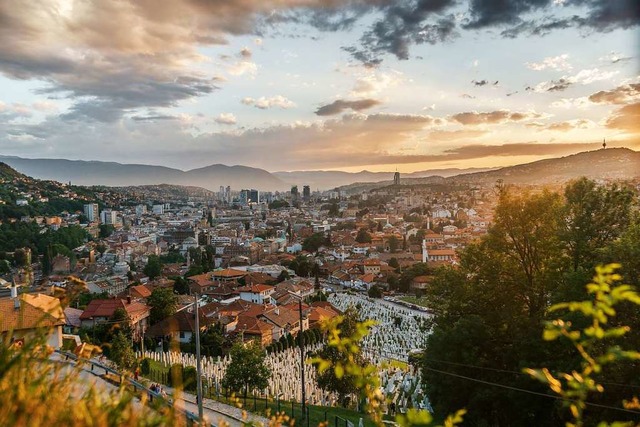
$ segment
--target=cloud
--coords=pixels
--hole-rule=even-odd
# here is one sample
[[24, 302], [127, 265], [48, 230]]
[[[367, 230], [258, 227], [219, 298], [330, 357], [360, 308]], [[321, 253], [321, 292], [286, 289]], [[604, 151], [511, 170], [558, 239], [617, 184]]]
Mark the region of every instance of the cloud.
[[258, 68], [257, 64], [251, 61], [247, 60], [241, 60], [226, 66], [226, 69], [229, 74], [233, 76], [240, 76], [244, 75], [255, 76], [257, 73]]
[[364, 75], [357, 78], [350, 96], [372, 96], [378, 94], [388, 88], [394, 87], [401, 83], [404, 79], [402, 73], [396, 71], [382, 72], [377, 70], [373, 72], [368, 72]]
[[474, 80], [470, 81], [476, 86], [481, 86], [490, 85], [497, 86], [499, 82], [498, 80], [494, 81], [493, 83], [485, 79], [478, 81]]
[[[624, 29], [636, 27], [640, 22], [640, 7], [636, 0], [586, 0], [570, 0], [559, 2], [555, 0], [516, 0], [504, 1], [482, 0], [470, 0], [470, 12], [471, 18], [463, 27], [473, 29], [496, 27], [503, 27], [502, 36], [511, 38], [524, 34], [543, 36], [553, 31], [572, 27], [584, 29], [590, 31], [609, 32], [620, 28]], [[571, 8], [571, 15], [556, 13], [554, 9]]]
[[587, 97], [579, 97], [577, 98], [563, 98], [559, 100], [552, 102], [550, 105], [551, 108], [578, 109], [588, 109], [591, 105]]
[[575, 84], [585, 85], [604, 80], [609, 80], [619, 72], [617, 71], [605, 71], [597, 68], [585, 69], [574, 75], [568, 76], [564, 76], [559, 79], [542, 82], [537, 85], [533, 88], [527, 88], [527, 90], [532, 90], [539, 93], [546, 92], [563, 91]]
[[[444, 15], [445, 11], [455, 5], [455, 0], [437, 0], [435, 1], [403, 2], [396, 2], [384, 8], [382, 18], [374, 22], [371, 27], [361, 38], [359, 47], [350, 46], [345, 49], [357, 60], [371, 66], [379, 65], [381, 55], [390, 53], [402, 60], [409, 59], [409, 49], [412, 44], [436, 44], [453, 40], [458, 36], [454, 15]], [[432, 17], [436, 17], [430, 22], [426, 21]]]
[[591, 120], [581, 119], [574, 120], [568, 120], [570, 121], [552, 123], [549, 125], [544, 127], [544, 130], [547, 130], [561, 132], [568, 132], [572, 130], [579, 129], [587, 129], [596, 125]]
[[267, 109], [273, 107], [278, 107], [282, 109], [287, 109], [292, 108], [296, 106], [296, 104], [290, 100], [280, 95], [275, 96], [270, 98], [262, 97], [255, 99], [250, 97], [246, 97], [241, 100], [241, 103], [245, 105], [250, 105], [260, 109]]
[[496, 111], [480, 113], [476, 112], [465, 112], [452, 115], [450, 119], [463, 125], [499, 124], [509, 122], [513, 122], [532, 119], [541, 117], [541, 114], [533, 112], [512, 112], [508, 110], [500, 110]]
[[640, 98], [640, 83], [635, 83], [633, 84], [623, 85], [609, 91], [600, 91], [589, 96], [589, 101], [602, 104], [624, 104], [636, 100]]
[[530, 69], [538, 71], [548, 69], [564, 71], [572, 70], [572, 67], [567, 60], [569, 56], [568, 54], [564, 54], [557, 56], [544, 58], [541, 62], [535, 63], [531, 63], [527, 62], [526, 66]]
[[621, 130], [627, 133], [636, 134], [640, 134], [640, 102], [636, 102], [625, 106], [615, 111], [608, 119], [606, 123], [606, 127], [613, 129]]
[[220, 113], [214, 120], [216, 123], [221, 124], [228, 125], [232, 125], [237, 123], [237, 120], [235, 116], [231, 113]]
[[374, 107], [382, 103], [380, 101], [373, 99], [365, 99], [350, 101], [339, 99], [329, 104], [319, 107], [315, 112], [316, 115], [322, 116], [326, 116], [339, 114], [346, 110], [350, 109], [357, 112]]
[[608, 54], [598, 59], [601, 61], [606, 62], [613, 64], [615, 64], [619, 62], [626, 62], [632, 59], [633, 58], [629, 56], [625, 56], [624, 54], [612, 51]]
[[249, 59], [252, 57], [252, 53], [250, 49], [246, 47], [242, 49], [241, 48], [240, 55], [243, 58]]

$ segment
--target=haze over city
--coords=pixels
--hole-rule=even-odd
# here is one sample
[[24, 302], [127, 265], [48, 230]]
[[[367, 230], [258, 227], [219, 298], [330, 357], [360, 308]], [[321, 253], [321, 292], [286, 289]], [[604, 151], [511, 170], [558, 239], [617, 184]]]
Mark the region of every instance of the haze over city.
[[31, 158], [62, 158], [152, 164], [188, 169], [216, 163], [239, 164], [270, 170], [412, 171], [446, 167], [492, 167], [516, 164], [599, 148], [604, 138], [610, 146], [640, 147], [640, 80], [638, 64], [638, 3], [632, 0], [552, 1], [404, 1], [356, 0], [347, 2], [314, 0], [200, 2], [185, 0], [159, 3], [152, 1], [123, 2], [59, 1], [0, 4], [0, 153]]

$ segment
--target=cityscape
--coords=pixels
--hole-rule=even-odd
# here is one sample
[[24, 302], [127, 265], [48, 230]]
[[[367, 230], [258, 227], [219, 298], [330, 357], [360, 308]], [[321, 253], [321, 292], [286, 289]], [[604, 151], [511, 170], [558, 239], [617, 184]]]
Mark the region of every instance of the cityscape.
[[148, 426], [333, 426], [338, 427], [640, 425], [640, 116], [639, 7], [633, 0], [550, 1], [411, 0], [170, 2], [49, 0], [43, 4], [8, 2], [0, 5], [0, 252], [0, 422], [8, 426]]

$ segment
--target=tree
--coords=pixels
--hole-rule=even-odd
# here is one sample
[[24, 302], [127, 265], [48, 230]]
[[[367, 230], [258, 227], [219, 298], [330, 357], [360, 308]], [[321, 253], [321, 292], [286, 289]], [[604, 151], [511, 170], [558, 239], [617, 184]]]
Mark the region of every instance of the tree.
[[[326, 391], [333, 392], [338, 395], [341, 405], [345, 406], [347, 403], [347, 398], [358, 391], [356, 382], [357, 378], [352, 374], [345, 373], [337, 374], [335, 369], [327, 369], [323, 370], [316, 364], [317, 374], [317, 382], [319, 387]], [[329, 362], [332, 367], [344, 364], [349, 360], [359, 366], [364, 367], [367, 363], [365, 359], [360, 352], [353, 354], [349, 354], [346, 350], [335, 347], [327, 343], [323, 348], [316, 353], [316, 357]], [[355, 307], [351, 306], [343, 313], [342, 320], [338, 326], [340, 332], [339, 336], [343, 339], [347, 339], [355, 336], [358, 330], [359, 315]]]
[[574, 271], [581, 267], [590, 268], [597, 260], [597, 252], [620, 236], [630, 223], [632, 218], [633, 192], [629, 188], [614, 184], [607, 186], [600, 186], [584, 177], [567, 185], [564, 194], [566, 201], [564, 209], [565, 225], [561, 238], [566, 242], [572, 261]]
[[111, 345], [110, 354], [110, 358], [120, 369], [127, 370], [131, 369], [135, 365], [136, 359], [131, 344], [130, 340], [126, 335], [119, 331], [115, 336]]
[[359, 243], [371, 243], [372, 239], [371, 236], [365, 228], [361, 228], [358, 232], [355, 240]]
[[540, 325], [545, 321], [549, 304], [556, 296], [563, 282], [567, 280], [565, 273], [569, 265], [560, 236], [563, 228], [563, 208], [561, 195], [545, 191], [535, 194], [523, 192], [517, 194], [506, 187], [501, 187], [494, 217], [494, 225], [486, 236], [461, 251], [459, 268], [438, 268], [426, 292], [427, 305], [433, 311], [432, 332], [427, 341], [428, 353], [423, 357], [422, 366], [425, 389], [436, 413], [446, 413], [464, 406], [469, 412], [469, 425], [559, 425], [558, 414], [551, 400], [475, 383], [438, 372], [444, 370], [456, 375], [469, 376], [469, 372], [461, 365], [475, 365], [474, 379], [545, 393], [545, 389], [527, 377], [508, 375], [504, 371], [520, 371], [525, 361], [539, 361], [551, 369], [561, 366], [563, 357], [569, 357], [559, 345], [544, 347], [539, 345]]
[[328, 216], [332, 217], [336, 217], [340, 216], [340, 213], [338, 203], [337, 205], [336, 201], [333, 201], [330, 206], [329, 210], [328, 211]]
[[323, 233], [316, 233], [306, 238], [303, 242], [302, 248], [306, 251], [311, 252], [317, 252], [320, 247], [326, 243], [326, 239]]
[[400, 267], [398, 259], [394, 257], [393, 257], [389, 259], [388, 265], [393, 268], [397, 269]]
[[368, 291], [368, 296], [372, 298], [381, 298], [382, 296], [382, 291], [378, 286], [374, 285]]
[[249, 391], [265, 389], [268, 385], [268, 381], [271, 375], [270, 369], [266, 366], [265, 361], [266, 354], [257, 341], [252, 341], [246, 345], [240, 342], [233, 345], [230, 354], [231, 360], [226, 370], [222, 383], [222, 386], [234, 392], [243, 392], [245, 398]]
[[394, 235], [390, 237], [388, 241], [389, 247], [389, 249], [391, 253], [395, 253], [398, 249], [400, 244], [399, 239]]
[[115, 231], [115, 227], [111, 224], [100, 224], [99, 229], [99, 237], [102, 238], [108, 238]]
[[185, 295], [190, 293], [189, 283], [188, 279], [185, 278], [180, 276], [171, 277], [174, 282], [173, 288], [174, 292], [178, 294]]
[[278, 283], [280, 283], [290, 278], [289, 274], [287, 270], [282, 270], [277, 279]]
[[147, 300], [147, 304], [151, 307], [150, 314], [150, 322], [153, 324], [175, 314], [177, 307], [177, 299], [171, 288], [155, 288]]
[[162, 269], [162, 263], [157, 255], [149, 255], [147, 263], [143, 270], [143, 273], [148, 276], [152, 280], [153, 280], [161, 275]]

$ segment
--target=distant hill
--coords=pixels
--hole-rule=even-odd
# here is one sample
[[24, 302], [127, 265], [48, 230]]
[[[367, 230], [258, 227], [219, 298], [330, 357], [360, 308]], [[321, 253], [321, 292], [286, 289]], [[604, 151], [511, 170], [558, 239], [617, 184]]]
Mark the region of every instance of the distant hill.
[[[304, 185], [309, 185], [312, 190], [325, 190], [352, 184], [373, 183], [383, 181], [393, 181], [394, 172], [372, 172], [364, 170], [363, 171], [352, 173], [340, 171], [307, 171], [275, 172], [272, 174], [289, 183], [296, 184], [300, 187]], [[401, 178], [413, 178], [434, 176], [447, 177], [468, 173], [491, 170], [494, 168], [472, 168], [466, 169], [449, 168], [445, 169], [438, 169], [418, 171], [411, 173], [401, 173]]]
[[494, 183], [501, 178], [506, 184], [539, 184], [562, 183], [584, 176], [593, 179], [629, 179], [640, 178], [640, 153], [627, 148], [607, 148], [575, 154], [559, 158], [547, 159], [525, 164], [517, 165], [484, 172], [459, 175], [455, 177], [448, 178], [449, 181], [480, 183]]
[[230, 185], [233, 189], [252, 188], [263, 190], [280, 190], [287, 189], [289, 185], [265, 170], [243, 166], [229, 166], [218, 164], [187, 171], [160, 166], [131, 164], [124, 164], [113, 162], [88, 161], [55, 159], [30, 159], [8, 156], [0, 156], [0, 161], [4, 162], [23, 173], [36, 178], [53, 180], [81, 185], [123, 186], [169, 184], [202, 187], [216, 192], [220, 186]]
[[[500, 178], [506, 184], [529, 184], [536, 185], [558, 183], [563, 183], [583, 176], [593, 179], [640, 179], [640, 153], [627, 148], [607, 148], [575, 154], [559, 158], [547, 159], [525, 164], [494, 169], [488, 171], [460, 174], [444, 178], [440, 176], [432, 176], [420, 178], [411, 178], [401, 174], [401, 184], [406, 185], [445, 184], [495, 184]], [[360, 182], [342, 186], [339, 188], [351, 194], [387, 186], [393, 183], [390, 179], [373, 183], [366, 183]]]
[[24, 179], [28, 177], [18, 172], [7, 164], [2, 162], [0, 162], [0, 180], [5, 180], [9, 181], [18, 178]]
[[116, 187], [110, 187], [122, 192], [124, 194], [143, 194], [147, 200], [152, 199], [160, 200], [171, 199], [183, 199], [186, 201], [191, 198], [205, 198], [211, 200], [217, 195], [213, 192], [201, 187], [172, 185], [168, 184], [161, 184], [157, 185], [146, 185], [138, 186]]

